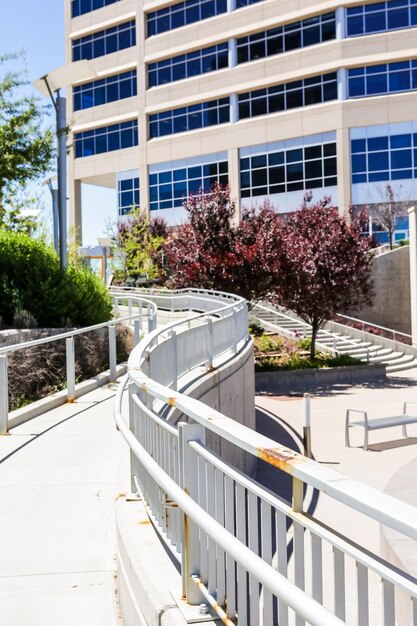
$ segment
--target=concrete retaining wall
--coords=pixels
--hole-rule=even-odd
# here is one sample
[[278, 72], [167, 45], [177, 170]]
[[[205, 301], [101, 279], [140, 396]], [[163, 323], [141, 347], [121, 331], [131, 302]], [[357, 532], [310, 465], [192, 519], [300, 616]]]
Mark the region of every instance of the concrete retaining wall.
[[351, 385], [386, 379], [386, 366], [379, 364], [368, 364], [370, 365], [348, 366], [320, 369], [310, 369], [294, 371], [282, 371], [260, 372], [256, 373], [256, 392], [262, 392], [280, 394], [284, 394], [290, 391], [300, 391], [310, 388], [336, 385], [341, 384], [347, 384]]
[[372, 276], [375, 286], [375, 297], [373, 305], [348, 313], [348, 315], [409, 334], [411, 333], [410, 288], [409, 247], [404, 246], [377, 256], [372, 261]]
[[[219, 368], [204, 374], [184, 391], [186, 395], [199, 400], [214, 409], [244, 425], [255, 430], [256, 426], [255, 407], [255, 381], [253, 347], [251, 340], [236, 358]], [[250, 475], [255, 472], [256, 459], [238, 448], [220, 438], [212, 433], [207, 433], [206, 443], [216, 453], [233, 466]], [[186, 417], [180, 416], [185, 421]]]

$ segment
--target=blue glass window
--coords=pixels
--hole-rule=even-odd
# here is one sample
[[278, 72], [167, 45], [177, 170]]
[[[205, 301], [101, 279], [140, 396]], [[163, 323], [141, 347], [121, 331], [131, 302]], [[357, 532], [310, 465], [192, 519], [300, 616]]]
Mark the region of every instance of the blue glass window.
[[347, 8], [347, 32], [348, 36], [356, 36], [412, 27], [417, 25], [417, 0], [389, 0], [385, 2], [380, 2], [352, 7]]
[[252, 197], [283, 193], [290, 191], [311, 189], [328, 186], [337, 185], [336, 143], [332, 143], [320, 144], [247, 157], [240, 159], [240, 170], [241, 192], [242, 197]]
[[74, 111], [81, 110], [131, 97], [137, 95], [137, 73], [135, 69], [131, 71], [126, 72], [92, 82], [82, 84], [73, 88]]
[[408, 133], [388, 136], [372, 137], [365, 139], [351, 140], [352, 183], [374, 182], [413, 178], [413, 169], [417, 164], [417, 135]]
[[118, 213], [120, 216], [128, 214], [135, 208], [140, 207], [140, 201], [139, 178], [135, 177], [118, 181]]
[[415, 60], [414, 60], [356, 68], [348, 70], [348, 88], [349, 98], [362, 97], [391, 93], [408, 91], [417, 89], [417, 74], [415, 77]]
[[92, 59], [136, 45], [136, 30], [135, 21], [132, 20], [125, 23], [76, 39], [72, 43], [72, 60], [77, 61], [83, 59]]
[[149, 174], [150, 196], [150, 209], [153, 210], [181, 207], [189, 195], [199, 193], [201, 189], [205, 193], [209, 192], [214, 183], [218, 182], [224, 185], [228, 184], [228, 161], [220, 161], [202, 165], [196, 165], [169, 170], [154, 174]]
[[95, 10], [109, 5], [121, 0], [72, 0], [71, 4], [72, 14], [72, 19], [78, 16]]
[[150, 139], [167, 135], [197, 129], [230, 122], [230, 107], [229, 98], [223, 98], [218, 100], [207, 102], [171, 110], [155, 114], [149, 116], [149, 133]]
[[335, 17], [335, 13], [332, 12], [302, 21], [243, 37], [237, 40], [237, 47], [238, 63], [243, 63], [285, 52], [293, 49], [305, 47], [323, 42], [335, 38], [336, 34]]
[[243, 119], [304, 106], [320, 103], [337, 99], [337, 74], [334, 72], [310, 78], [250, 92], [240, 94], [238, 98], [239, 106], [239, 119]]
[[217, 70], [228, 67], [228, 43], [223, 43], [211, 47], [185, 54], [165, 60], [149, 64], [148, 67], [148, 87], [153, 87]]
[[138, 145], [138, 124], [137, 120], [134, 120], [126, 122], [102, 127], [87, 131], [76, 133], [74, 134], [75, 152], [75, 158], [79, 158], [126, 148]]
[[165, 8], [151, 12], [147, 14], [147, 36], [149, 37], [212, 17], [227, 12], [227, 0], [185, 0], [185, 1], [177, 3]]

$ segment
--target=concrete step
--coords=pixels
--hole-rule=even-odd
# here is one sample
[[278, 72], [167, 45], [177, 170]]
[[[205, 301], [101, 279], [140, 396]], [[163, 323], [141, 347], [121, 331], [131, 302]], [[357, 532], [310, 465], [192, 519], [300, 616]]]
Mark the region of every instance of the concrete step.
[[413, 355], [403, 354], [401, 359], [399, 359], [392, 365], [387, 365], [387, 373], [391, 372], [402, 371], [407, 369], [411, 369], [417, 366], [417, 359]]

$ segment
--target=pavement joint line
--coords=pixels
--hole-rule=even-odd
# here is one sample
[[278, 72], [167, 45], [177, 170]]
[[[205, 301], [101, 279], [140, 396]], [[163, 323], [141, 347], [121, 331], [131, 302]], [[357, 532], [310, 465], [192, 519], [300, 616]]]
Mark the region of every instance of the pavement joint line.
[[[114, 574], [114, 568], [98, 570], [74, 570], [59, 572], [50, 572], [30, 574], [22, 574], [0, 575], [0, 580], [14, 579], [21, 578], [36, 578], [48, 576], [64, 576], [74, 574], [84, 574], [107, 573]], [[1, 591], [0, 589], [0, 593], [10, 593], [10, 591]]]
[[35, 485], [32, 483], [0, 483], [0, 489], [4, 488], [15, 487], [23, 487], [27, 486], [32, 488], [39, 487], [53, 487], [62, 486], [63, 488], [67, 487], [78, 486], [98, 486], [114, 485], [113, 481], [103, 482], [98, 480], [94, 482], [88, 482], [84, 483], [80, 482], [71, 482], [41, 483], [36, 483]]

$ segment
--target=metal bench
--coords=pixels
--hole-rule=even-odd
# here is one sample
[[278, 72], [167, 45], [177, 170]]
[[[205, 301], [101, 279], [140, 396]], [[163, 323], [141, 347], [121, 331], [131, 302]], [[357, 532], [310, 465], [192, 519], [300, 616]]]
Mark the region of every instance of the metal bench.
[[[365, 429], [365, 433], [363, 449], [366, 451], [368, 450], [368, 433], [370, 430], [374, 430], [396, 426], [402, 426], [402, 434], [405, 439], [407, 436], [406, 426], [409, 424], [417, 423], [417, 415], [411, 415], [407, 413], [408, 405], [417, 406], [417, 403], [413, 402], [405, 402], [403, 408], [403, 414], [369, 420], [367, 412], [355, 409], [348, 409], [346, 413], [345, 434], [345, 445], [350, 448], [349, 428], [356, 427], [362, 427]], [[353, 413], [358, 413], [364, 415], [364, 420], [352, 422], [350, 420], [350, 415]]]

